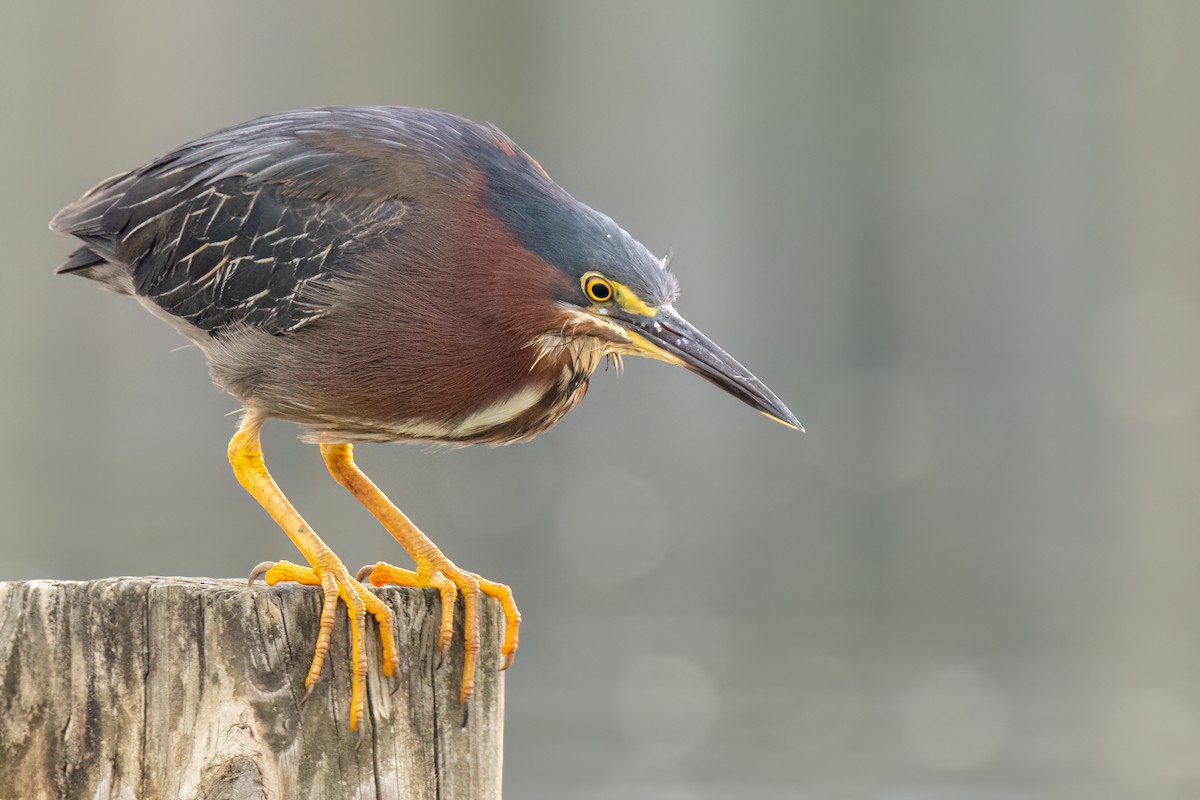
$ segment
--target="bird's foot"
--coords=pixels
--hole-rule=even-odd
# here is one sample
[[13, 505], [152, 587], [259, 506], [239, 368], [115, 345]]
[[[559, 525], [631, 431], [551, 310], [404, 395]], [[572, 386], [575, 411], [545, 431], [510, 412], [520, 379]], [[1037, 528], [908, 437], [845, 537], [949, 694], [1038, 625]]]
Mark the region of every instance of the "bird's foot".
[[505, 616], [505, 635], [500, 651], [503, 661], [500, 669], [507, 669], [513, 661], [518, 645], [518, 630], [521, 618], [510, 587], [489, 581], [475, 574], [459, 569], [439, 552], [427, 559], [418, 559], [416, 571], [400, 568], [381, 562], [361, 568], [357, 576], [360, 581], [369, 581], [374, 587], [390, 584], [408, 587], [438, 589], [442, 598], [441, 625], [438, 649], [443, 652], [452, 641], [454, 609], [457, 596], [461, 591], [464, 602], [464, 626], [465, 654], [463, 678], [460, 691], [460, 702], [465, 702], [474, 692], [477, 655], [481, 647], [478, 611], [480, 594], [493, 597], [499, 601]]
[[363, 719], [366, 688], [366, 657], [365, 653], [366, 615], [372, 614], [379, 624], [383, 655], [383, 674], [389, 677], [399, 664], [395, 640], [393, 610], [360, 582], [350, 575], [344, 565], [333, 553], [320, 555], [313, 567], [301, 566], [287, 561], [265, 562], [255, 567], [249, 578], [250, 583], [261, 576], [269, 586], [288, 581], [322, 588], [324, 596], [315, 653], [305, 681], [307, 693], [311, 693], [314, 684], [319, 677], [328, 651], [339, 597], [346, 605], [350, 622], [352, 671], [353, 677], [350, 716], [350, 729], [357, 730]]

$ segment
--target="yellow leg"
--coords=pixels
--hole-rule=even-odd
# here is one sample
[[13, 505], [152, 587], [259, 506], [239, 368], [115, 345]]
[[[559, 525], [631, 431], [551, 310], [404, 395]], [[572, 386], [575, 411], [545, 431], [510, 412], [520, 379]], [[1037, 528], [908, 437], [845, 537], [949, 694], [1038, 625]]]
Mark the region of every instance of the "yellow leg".
[[465, 663], [459, 701], [464, 701], [473, 694], [477, 657], [480, 647], [478, 608], [480, 594], [495, 597], [500, 603], [506, 618], [505, 635], [501, 650], [504, 661], [500, 669], [505, 669], [511, 664], [518, 646], [519, 615], [510, 587], [489, 581], [458, 568], [418, 529], [354, 463], [351, 444], [321, 444], [321, 452], [329, 471], [338, 482], [355, 496], [400, 543], [416, 563], [416, 571], [401, 569], [382, 562], [359, 572], [359, 580], [368, 579], [376, 586], [391, 584], [421, 588], [436, 587], [442, 595], [442, 613], [439, 650], [444, 649], [451, 641], [453, 630], [453, 608], [459, 591], [464, 596]]
[[378, 620], [383, 646], [383, 671], [389, 676], [398, 664], [392, 610], [349, 573], [343, 564], [312, 530], [286, 498], [266, 469], [259, 440], [262, 416], [249, 411], [229, 445], [229, 458], [235, 474], [242, 486], [257, 500], [289, 537], [310, 565], [308, 569], [288, 562], [264, 563], [254, 569], [251, 580], [261, 574], [272, 585], [281, 581], [294, 581], [323, 588], [324, 600], [315, 652], [305, 683], [309, 692], [319, 676], [328, 651], [339, 596], [346, 604], [350, 623], [353, 680], [350, 716], [350, 729], [357, 729], [363, 718], [366, 681], [365, 660], [365, 617], [368, 612]]

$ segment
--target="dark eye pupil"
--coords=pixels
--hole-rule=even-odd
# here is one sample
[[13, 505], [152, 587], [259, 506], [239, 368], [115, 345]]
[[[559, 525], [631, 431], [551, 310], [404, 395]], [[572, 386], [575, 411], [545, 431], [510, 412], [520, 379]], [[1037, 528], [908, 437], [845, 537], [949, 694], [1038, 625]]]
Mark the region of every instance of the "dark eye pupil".
[[592, 284], [591, 289], [592, 298], [602, 301], [608, 300], [611, 296], [611, 290], [609, 286], [601, 282], [597, 281]]

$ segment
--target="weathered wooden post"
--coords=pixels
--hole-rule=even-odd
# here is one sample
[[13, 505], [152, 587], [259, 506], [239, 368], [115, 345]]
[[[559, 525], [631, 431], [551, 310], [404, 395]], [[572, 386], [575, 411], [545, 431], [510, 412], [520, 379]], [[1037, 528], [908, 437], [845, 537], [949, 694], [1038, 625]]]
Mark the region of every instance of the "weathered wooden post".
[[[401, 666], [390, 679], [371, 671], [364, 728], [357, 734], [348, 728], [350, 683], [345, 659], [348, 633], [344, 615], [338, 620], [324, 674], [307, 701], [303, 684], [320, 616], [320, 591], [293, 585], [269, 587], [236, 581], [177, 578], [121, 578], [86, 582], [40, 581], [0, 583], [0, 799], [19, 800], [47, 798], [213, 800], [320, 798], [483, 800], [500, 797], [502, 749], [503, 683], [497, 656], [483, 657], [474, 700], [465, 708], [457, 700], [462, 660], [461, 636], [440, 669], [435, 646], [440, 602], [435, 590], [383, 589], [379, 594], [396, 610]], [[498, 653], [501, 624], [498, 606], [487, 602], [483, 616], [483, 654]], [[368, 657], [378, 665], [378, 638], [368, 637]]]

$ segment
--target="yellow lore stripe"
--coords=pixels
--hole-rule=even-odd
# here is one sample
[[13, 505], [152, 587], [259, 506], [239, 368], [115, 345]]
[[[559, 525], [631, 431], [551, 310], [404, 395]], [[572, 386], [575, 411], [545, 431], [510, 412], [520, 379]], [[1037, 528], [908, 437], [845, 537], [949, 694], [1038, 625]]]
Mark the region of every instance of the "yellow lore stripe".
[[657, 313], [657, 309], [647, 304], [630, 289], [625, 285], [609, 280], [614, 289], [614, 300], [621, 308], [627, 312], [653, 318]]

